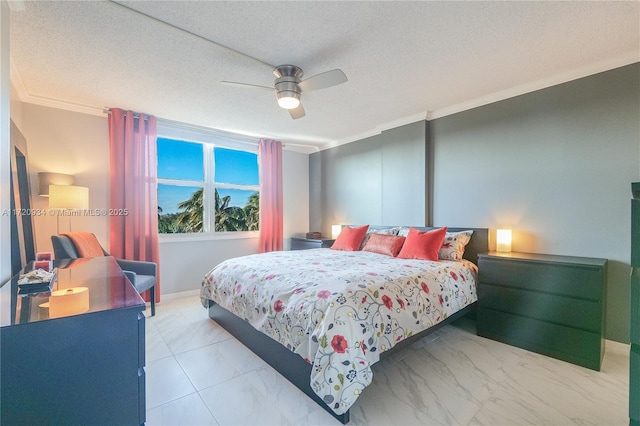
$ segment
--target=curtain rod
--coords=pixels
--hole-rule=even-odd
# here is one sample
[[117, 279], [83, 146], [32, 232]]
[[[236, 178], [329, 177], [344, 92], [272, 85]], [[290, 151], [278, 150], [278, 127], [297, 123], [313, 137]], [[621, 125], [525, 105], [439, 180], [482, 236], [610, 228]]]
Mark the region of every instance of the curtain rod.
[[[158, 117], [156, 117], [157, 124], [165, 125], [186, 130], [201, 132], [220, 137], [224, 137], [236, 139], [239, 141], [258, 145], [258, 141], [255, 139], [260, 139], [260, 136], [252, 136], [229, 132], [203, 126], [185, 123]], [[129, 110], [125, 112], [133, 112], [134, 117], [139, 118], [142, 114], [147, 119], [149, 115]], [[104, 108], [103, 112], [108, 115], [112, 114], [112, 108]]]
[[[135, 119], [136, 118], [140, 118], [141, 115], [144, 115], [144, 114], [138, 112], [127, 110], [122, 110], [125, 112], [129, 112], [133, 113]], [[112, 109], [110, 108], [104, 108], [103, 111], [104, 114], [111, 115], [112, 113]], [[148, 115], [145, 115], [145, 119], [145, 120], [148, 119]]]
[[[256, 145], [259, 143], [256, 139], [265, 138], [261, 136], [251, 136], [207, 127], [185, 123], [167, 119], [156, 117], [157, 123], [189, 130], [204, 132], [216, 136], [236, 139], [239, 141]], [[295, 146], [309, 148], [309, 145], [290, 143], [282, 143], [282, 147], [285, 148], [288, 146]], [[149, 116], [137, 112], [128, 110], [127, 112], [132, 112], [135, 118], [139, 118], [141, 114], [144, 115], [146, 120]], [[113, 114], [111, 108], [104, 108], [103, 113], [109, 115]]]

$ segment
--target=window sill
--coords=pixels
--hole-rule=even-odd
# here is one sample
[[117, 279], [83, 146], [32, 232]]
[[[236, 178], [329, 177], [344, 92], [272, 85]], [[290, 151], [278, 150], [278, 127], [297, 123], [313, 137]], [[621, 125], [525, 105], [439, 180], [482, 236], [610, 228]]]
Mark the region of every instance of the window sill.
[[248, 231], [244, 232], [221, 232], [213, 234], [159, 234], [159, 244], [169, 243], [190, 242], [209, 241], [224, 240], [247, 239], [256, 239], [260, 236], [258, 231]]

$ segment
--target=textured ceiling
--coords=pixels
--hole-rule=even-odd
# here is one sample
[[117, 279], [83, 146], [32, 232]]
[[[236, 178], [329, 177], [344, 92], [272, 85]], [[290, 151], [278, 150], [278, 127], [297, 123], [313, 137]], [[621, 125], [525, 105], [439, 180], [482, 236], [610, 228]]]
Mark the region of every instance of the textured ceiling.
[[[61, 101], [71, 109], [100, 112], [105, 106], [148, 112], [164, 119], [321, 147], [333, 145], [368, 136], [386, 128], [455, 111], [640, 60], [640, 2], [628, 2], [316, 2], [124, 1], [117, 3], [109, 1], [26, 1], [12, 8], [10, 25], [12, 82], [25, 102], [55, 105]], [[271, 67], [202, 39], [209, 39], [271, 65], [292, 64], [300, 66], [307, 77], [336, 68], [344, 70], [349, 80], [346, 84], [301, 95], [307, 116], [295, 121], [277, 105], [274, 93], [221, 86], [222, 79], [273, 86]]]

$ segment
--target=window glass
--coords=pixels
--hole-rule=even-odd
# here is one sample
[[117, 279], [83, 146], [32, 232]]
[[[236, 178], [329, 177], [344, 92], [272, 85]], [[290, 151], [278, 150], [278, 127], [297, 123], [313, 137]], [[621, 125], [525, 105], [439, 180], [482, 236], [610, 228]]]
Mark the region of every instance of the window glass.
[[257, 154], [255, 153], [224, 148], [216, 147], [214, 151], [215, 175], [214, 179], [216, 183], [222, 183], [244, 185], [259, 185], [258, 165]]
[[204, 181], [203, 145], [198, 143], [193, 143], [162, 138], [157, 138], [157, 177], [163, 179], [169, 179], [199, 181]]
[[217, 188], [215, 195], [215, 230], [219, 232], [226, 231], [253, 231], [259, 229], [259, 192], [254, 190], [246, 190], [222, 188]]
[[158, 228], [160, 233], [199, 233], [203, 232], [203, 187], [170, 185], [164, 184], [158, 184]]
[[158, 228], [160, 233], [205, 233], [255, 231], [259, 229], [259, 186], [258, 157], [255, 152], [245, 151], [216, 146], [212, 144], [169, 139], [160, 137], [157, 141], [158, 155]]

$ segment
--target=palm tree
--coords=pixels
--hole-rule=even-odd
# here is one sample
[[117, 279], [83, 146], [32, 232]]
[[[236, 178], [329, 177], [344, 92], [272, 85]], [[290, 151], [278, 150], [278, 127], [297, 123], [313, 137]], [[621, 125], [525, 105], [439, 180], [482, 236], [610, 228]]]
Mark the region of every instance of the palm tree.
[[[214, 191], [215, 232], [259, 230], [259, 193], [257, 192], [250, 196], [244, 208], [229, 205], [231, 201], [231, 196], [221, 197], [217, 189]], [[182, 233], [197, 233], [203, 231], [203, 209], [204, 211], [203, 196], [204, 190], [201, 188], [194, 192], [189, 199], [178, 204], [178, 209], [181, 210], [176, 216], [174, 226], [163, 226], [162, 232], [169, 233], [173, 232]], [[162, 212], [161, 207], [158, 212]]]
[[215, 230], [219, 232], [230, 231], [239, 231], [246, 230], [246, 224], [244, 211], [242, 208], [235, 206], [228, 206], [231, 200], [231, 196], [220, 197], [218, 190], [216, 188], [215, 193], [214, 208], [215, 206]]
[[244, 209], [246, 220], [246, 224], [247, 230], [253, 231], [259, 229], [259, 193], [255, 191], [248, 199]]
[[192, 194], [191, 198], [178, 204], [178, 209], [184, 210], [177, 215], [177, 223], [182, 229], [180, 232], [194, 233], [203, 231], [203, 187]]

